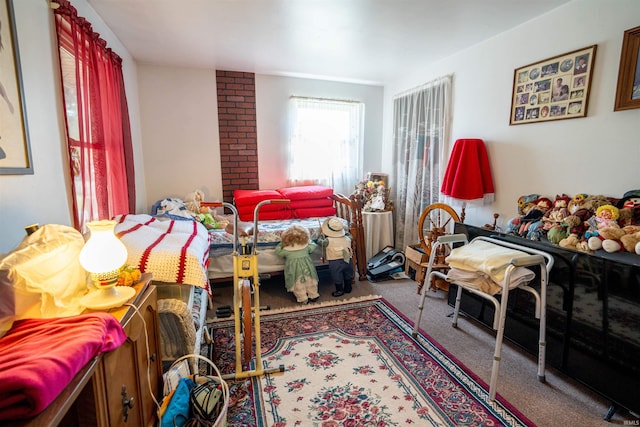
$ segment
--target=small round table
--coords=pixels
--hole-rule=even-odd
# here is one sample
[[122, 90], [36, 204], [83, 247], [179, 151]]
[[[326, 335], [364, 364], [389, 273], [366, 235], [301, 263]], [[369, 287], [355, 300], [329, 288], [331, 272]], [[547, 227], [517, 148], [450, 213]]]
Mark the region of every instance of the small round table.
[[382, 212], [362, 212], [363, 225], [365, 236], [366, 258], [367, 261], [387, 246], [394, 246], [393, 211], [384, 211]]

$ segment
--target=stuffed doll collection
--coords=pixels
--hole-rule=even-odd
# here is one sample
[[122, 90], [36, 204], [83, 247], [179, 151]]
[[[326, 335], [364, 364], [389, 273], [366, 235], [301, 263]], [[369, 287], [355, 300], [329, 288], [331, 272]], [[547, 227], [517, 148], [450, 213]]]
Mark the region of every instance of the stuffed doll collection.
[[515, 235], [533, 240], [539, 240], [543, 238], [559, 246], [585, 252], [603, 250], [610, 253], [624, 251], [640, 255], [640, 190], [632, 190], [625, 193], [621, 199], [599, 195], [577, 194], [572, 198], [565, 194], [557, 195], [552, 203], [549, 199], [536, 194], [521, 196], [518, 200], [518, 210], [519, 216], [510, 220], [506, 230], [507, 234]]

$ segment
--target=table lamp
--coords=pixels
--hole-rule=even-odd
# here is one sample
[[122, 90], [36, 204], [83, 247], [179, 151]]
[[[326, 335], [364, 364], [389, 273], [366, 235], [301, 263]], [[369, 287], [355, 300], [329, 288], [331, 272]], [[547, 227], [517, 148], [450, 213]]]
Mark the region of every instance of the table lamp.
[[489, 161], [483, 139], [469, 138], [456, 140], [442, 181], [441, 190], [443, 202], [455, 206], [461, 206], [461, 222], [465, 221], [465, 209], [467, 205], [476, 205], [481, 206], [494, 202], [494, 189]]
[[83, 306], [92, 309], [106, 309], [120, 306], [135, 294], [135, 290], [127, 286], [116, 286], [121, 269], [126, 262], [128, 256], [126, 247], [113, 233], [117, 221], [107, 220], [100, 220], [87, 223], [91, 235], [81, 251], [79, 257], [80, 264], [89, 274], [93, 284], [97, 290], [89, 293], [82, 298], [80, 302]]

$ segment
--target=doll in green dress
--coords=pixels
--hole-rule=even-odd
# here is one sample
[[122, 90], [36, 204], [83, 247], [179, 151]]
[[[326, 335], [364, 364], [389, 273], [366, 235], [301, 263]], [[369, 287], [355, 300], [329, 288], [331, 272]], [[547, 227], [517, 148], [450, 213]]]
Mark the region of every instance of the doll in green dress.
[[293, 225], [282, 233], [280, 242], [275, 249], [276, 254], [285, 259], [285, 267], [284, 271], [285, 279], [285, 284], [287, 291], [293, 293], [298, 303], [306, 304], [309, 302], [314, 302], [319, 299], [318, 286], [318, 275], [311, 257], [311, 253], [315, 251], [317, 245], [310, 241], [310, 237], [308, 232], [305, 228], [295, 225]]

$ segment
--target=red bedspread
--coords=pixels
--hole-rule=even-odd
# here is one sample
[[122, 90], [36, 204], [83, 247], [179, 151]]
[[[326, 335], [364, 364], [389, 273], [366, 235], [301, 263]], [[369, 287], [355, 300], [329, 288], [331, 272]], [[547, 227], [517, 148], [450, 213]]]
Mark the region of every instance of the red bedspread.
[[85, 315], [48, 319], [26, 319], [15, 322], [9, 332], [0, 339], [0, 420], [22, 419], [33, 417], [45, 409], [60, 393], [80, 370], [96, 355], [117, 348], [126, 340], [126, 335], [119, 321], [110, 313], [94, 313]]

